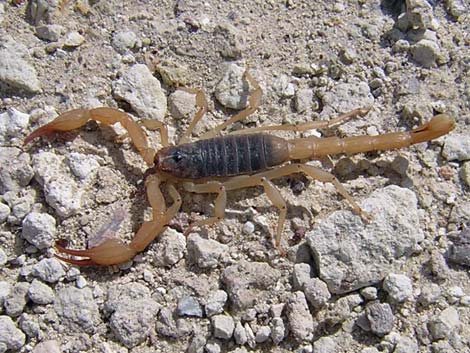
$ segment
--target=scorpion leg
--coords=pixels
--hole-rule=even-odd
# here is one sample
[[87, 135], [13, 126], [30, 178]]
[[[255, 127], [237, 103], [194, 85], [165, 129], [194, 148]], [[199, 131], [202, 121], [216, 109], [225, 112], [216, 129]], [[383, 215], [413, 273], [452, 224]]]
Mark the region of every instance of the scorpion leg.
[[60, 115], [51, 122], [37, 129], [25, 138], [24, 144], [28, 143], [33, 139], [54, 132], [60, 132], [74, 130], [84, 125], [91, 119], [106, 125], [111, 125], [115, 123], [120, 123], [127, 131], [133, 143], [145, 161], [150, 165], [153, 163], [153, 158], [155, 154], [154, 150], [148, 147], [147, 139], [143, 130], [128, 114], [113, 108], [103, 107], [91, 109], [77, 109], [66, 112]]
[[243, 76], [254, 88], [253, 92], [251, 94], [248, 99], [248, 106], [243, 110], [228, 120], [202, 135], [200, 139], [206, 139], [214, 137], [221, 131], [231, 124], [242, 120], [254, 113], [259, 106], [261, 101], [262, 94], [262, 90], [258, 83], [251, 75], [247, 69]]
[[189, 142], [189, 139], [195, 127], [199, 121], [208, 110], [208, 104], [207, 100], [203, 91], [199, 89], [183, 88], [179, 88], [179, 89], [187, 92], [196, 94], [196, 106], [199, 108], [189, 126], [182, 136], [178, 144], [181, 144]]
[[281, 125], [263, 126], [238, 130], [230, 132], [229, 134], [241, 134], [254, 133], [264, 131], [290, 131], [301, 132], [316, 129], [325, 129], [330, 128], [334, 126], [339, 125], [353, 118], [365, 116], [370, 110], [370, 108], [359, 108], [343, 114], [339, 116], [330, 120], [308, 122], [300, 124], [287, 124]]
[[350, 204], [354, 212], [355, 213], [360, 216], [366, 221], [370, 221], [371, 216], [361, 209], [361, 208], [334, 175], [330, 173], [314, 167], [313, 166], [299, 163], [294, 163], [285, 165], [269, 171], [258, 174], [269, 179], [279, 178], [288, 175], [301, 172], [314, 179], [319, 181], [332, 183], [335, 187], [338, 193], [346, 199]]
[[189, 182], [184, 183], [183, 186], [187, 191], [197, 193], [216, 193], [218, 194], [215, 201], [214, 212], [214, 216], [210, 217], [206, 219], [194, 222], [185, 230], [184, 234], [187, 235], [195, 228], [198, 227], [211, 225], [220, 221], [224, 218], [227, 197], [225, 188], [223, 184], [219, 182], [213, 181], [215, 182], [209, 182], [206, 184], [196, 184]]

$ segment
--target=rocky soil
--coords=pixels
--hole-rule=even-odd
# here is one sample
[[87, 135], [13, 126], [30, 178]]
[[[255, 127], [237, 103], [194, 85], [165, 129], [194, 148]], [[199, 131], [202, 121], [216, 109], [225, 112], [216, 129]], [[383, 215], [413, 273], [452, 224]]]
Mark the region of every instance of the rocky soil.
[[[470, 21], [468, 0], [322, 1], [296, 0], [274, 1], [102, 1], [14, 0], [0, 3], [0, 352], [133, 352], [359, 352], [363, 353], [470, 352]], [[256, 113], [227, 129], [327, 120], [358, 107], [371, 107], [370, 113], [333, 129], [303, 132], [303, 136], [321, 137], [377, 134], [410, 129], [429, 120], [434, 114], [447, 113], [456, 119], [456, 129], [447, 136], [401, 150], [326, 158], [308, 163], [333, 173], [373, 219], [368, 223], [355, 215], [333, 186], [297, 174], [274, 181], [289, 206], [283, 238], [284, 253], [272, 246], [278, 214], [260, 187], [230, 192], [224, 222], [184, 237], [183, 232], [191, 221], [213, 214], [214, 195], [183, 193], [183, 206], [168, 228], [142, 253], [122, 266], [79, 268], [55, 259], [54, 241], [64, 238], [75, 248], [84, 248], [109, 234], [129, 241], [142, 222], [151, 216], [142, 181], [146, 165], [129, 140], [118, 138], [126, 132], [121, 126], [101, 127], [95, 121], [76, 131], [34, 140], [24, 147], [24, 136], [64, 112], [76, 108], [115, 107], [127, 112], [135, 119], [157, 119], [167, 124], [172, 142], [182, 135], [197, 110], [195, 93], [177, 87], [203, 88], [211, 108], [194, 131], [193, 140], [245, 107], [252, 87], [242, 76], [247, 68], [263, 90], [262, 104]], [[153, 146], [161, 146], [158, 131], [147, 131]], [[294, 137], [292, 132], [279, 132], [280, 137]]]

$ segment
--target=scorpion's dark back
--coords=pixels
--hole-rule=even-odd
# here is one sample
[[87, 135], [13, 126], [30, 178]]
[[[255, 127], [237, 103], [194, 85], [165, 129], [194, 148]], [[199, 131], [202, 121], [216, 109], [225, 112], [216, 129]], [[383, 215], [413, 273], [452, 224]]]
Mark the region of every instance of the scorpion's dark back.
[[287, 144], [284, 139], [266, 134], [247, 134], [245, 135], [232, 135], [213, 138], [176, 146], [169, 147], [159, 152], [159, 169], [176, 177], [182, 178], [197, 179], [212, 177], [227, 177], [248, 174], [254, 174], [283, 163], [288, 159]]

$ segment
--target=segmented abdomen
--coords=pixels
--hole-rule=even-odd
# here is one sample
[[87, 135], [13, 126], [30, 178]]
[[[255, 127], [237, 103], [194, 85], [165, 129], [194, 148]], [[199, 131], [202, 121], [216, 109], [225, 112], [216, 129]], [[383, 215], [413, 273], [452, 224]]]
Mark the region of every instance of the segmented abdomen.
[[193, 153], [199, 154], [201, 163], [198, 169], [197, 176], [193, 174], [193, 178], [219, 177], [232, 176], [257, 173], [284, 162], [287, 160], [287, 150], [285, 140], [274, 136], [263, 134], [249, 134], [241, 135], [223, 136], [205, 140], [201, 140], [193, 143]]

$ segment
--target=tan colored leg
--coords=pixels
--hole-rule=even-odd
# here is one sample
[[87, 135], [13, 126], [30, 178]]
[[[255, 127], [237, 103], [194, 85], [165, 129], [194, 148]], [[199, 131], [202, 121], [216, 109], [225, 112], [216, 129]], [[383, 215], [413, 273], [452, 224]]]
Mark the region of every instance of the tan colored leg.
[[370, 110], [370, 108], [359, 108], [354, 110], [347, 113], [341, 115], [333, 119], [325, 121], [319, 121], [309, 122], [301, 124], [290, 124], [267, 126], [263, 126], [243, 129], [231, 132], [229, 134], [243, 134], [259, 132], [264, 131], [290, 131], [301, 132], [309, 130], [318, 129], [324, 129], [332, 127], [343, 123], [347, 121], [352, 118], [361, 117], [367, 114]]
[[222, 220], [224, 217], [227, 197], [225, 188], [222, 183], [218, 182], [209, 182], [205, 184], [195, 184], [188, 182], [183, 184], [183, 186], [187, 191], [197, 193], [216, 193], [218, 194], [215, 201], [214, 212], [214, 216], [206, 219], [194, 222], [188, 227], [184, 233], [187, 236], [194, 228], [199, 227], [211, 225]]
[[169, 146], [168, 130], [165, 124], [157, 120], [149, 119], [143, 119], [142, 121], [141, 119], [141, 124], [145, 127], [150, 130], [158, 130], [160, 134], [161, 138], [161, 143], [163, 147]]
[[182, 199], [175, 187], [171, 184], [168, 185], [168, 190], [170, 195], [173, 200], [173, 203], [170, 207], [166, 208], [164, 199], [158, 186], [158, 192], [155, 192], [152, 186], [156, 186], [160, 184], [160, 182], [156, 176], [155, 179], [148, 184], [148, 194], [149, 202], [153, 208], [153, 217], [151, 221], [144, 222], [129, 245], [130, 248], [134, 249], [136, 253], [142, 251], [161, 233], [163, 229], [171, 220], [176, 214], [181, 207]]
[[275, 207], [279, 208], [279, 218], [277, 227], [276, 231], [275, 244], [278, 249], [280, 249], [281, 236], [283, 230], [287, 212], [287, 208], [286, 203], [279, 191], [274, 186], [270, 181], [265, 178], [262, 178], [261, 181], [267, 196], [271, 201]]
[[254, 113], [260, 104], [262, 95], [262, 90], [258, 83], [251, 75], [247, 70], [245, 72], [243, 77], [254, 87], [254, 90], [249, 97], [248, 106], [243, 110], [228, 120], [202, 135], [200, 139], [206, 139], [214, 137], [221, 131], [225, 129], [229, 125], [242, 120]]
[[208, 104], [207, 100], [203, 91], [198, 89], [184, 88], [179, 88], [179, 89], [187, 92], [196, 94], [196, 106], [199, 108], [194, 117], [191, 123], [185, 132], [182, 136], [178, 144], [181, 144], [189, 142], [189, 139], [195, 127], [199, 121], [208, 110]]
[[364, 212], [334, 175], [330, 173], [306, 164], [293, 163], [265, 172], [259, 174], [259, 176], [263, 176], [269, 179], [279, 178], [288, 175], [301, 172], [314, 179], [323, 182], [328, 182], [333, 184], [338, 192], [349, 202], [354, 212], [359, 215], [365, 220], [370, 221], [370, 216], [365, 211]]

